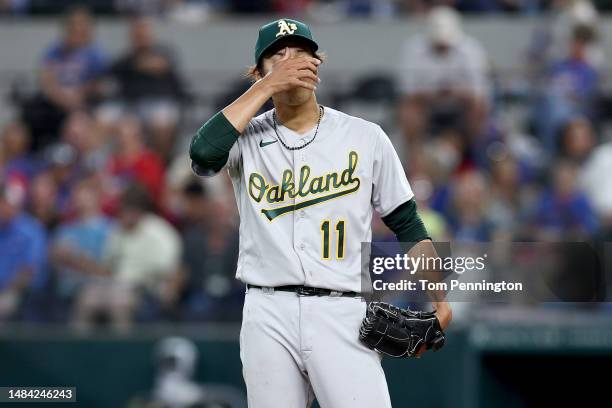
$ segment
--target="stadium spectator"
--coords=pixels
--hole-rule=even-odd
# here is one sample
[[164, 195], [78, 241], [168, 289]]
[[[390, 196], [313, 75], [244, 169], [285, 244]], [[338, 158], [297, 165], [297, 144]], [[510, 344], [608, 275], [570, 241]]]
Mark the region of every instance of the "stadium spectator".
[[28, 10], [31, 0], [0, 0], [0, 15], [5, 14], [25, 14]]
[[467, 170], [456, 176], [451, 190], [450, 207], [447, 214], [449, 225], [453, 235], [453, 239], [459, 241], [488, 241], [492, 239], [494, 234], [495, 228], [488, 216], [488, 184], [486, 179], [480, 171], [472, 170]]
[[527, 51], [528, 61], [528, 67], [535, 81], [534, 86], [542, 78], [552, 63], [561, 59], [568, 55], [574, 31], [579, 27], [588, 28], [595, 34], [592, 42], [587, 46], [586, 55], [588, 62], [599, 69], [605, 62], [605, 56], [602, 45], [597, 39], [599, 15], [597, 9], [590, 0], [574, 0], [570, 1], [551, 1], [552, 11], [540, 17], [533, 34]]
[[4, 177], [6, 178], [19, 177], [26, 183], [33, 175], [36, 168], [36, 164], [32, 157], [28, 154], [30, 141], [30, 136], [26, 127], [19, 122], [13, 122], [6, 125], [2, 131], [0, 137], [0, 174], [0, 178]]
[[547, 76], [546, 86], [542, 100], [536, 108], [535, 116], [537, 123], [537, 128], [540, 139], [548, 151], [555, 152], [558, 147], [560, 132], [564, 123], [576, 115], [593, 116], [593, 104], [597, 95], [598, 77], [598, 70], [587, 60], [587, 52], [588, 46], [593, 40], [593, 32], [590, 27], [578, 26], [574, 31], [570, 51], [566, 58], [553, 64]]
[[105, 180], [105, 191], [107, 196], [105, 200], [105, 209], [112, 213], [116, 206], [119, 195], [133, 182], [137, 182], [145, 186], [154, 202], [158, 205], [163, 188], [164, 178], [164, 166], [162, 160], [153, 152], [146, 147], [142, 132], [141, 122], [135, 116], [126, 116], [120, 120], [117, 126], [117, 137], [115, 151], [110, 157], [106, 167]]
[[543, 2], [539, 0], [438, 0], [434, 1], [428, 0], [401, 0], [399, 3], [403, 5], [405, 10], [411, 14], [421, 14], [425, 13], [434, 5], [440, 5], [442, 4], [453, 7], [463, 14], [488, 13], [510, 13], [514, 14], [518, 13], [529, 14], [533, 14], [542, 10], [548, 6], [548, 2]]
[[109, 73], [118, 85], [118, 94], [119, 102], [110, 104], [109, 108], [118, 113], [130, 108], [141, 120], [152, 136], [151, 144], [160, 157], [169, 160], [172, 153], [176, 127], [180, 116], [181, 102], [186, 97], [186, 93], [181, 76], [178, 69], [176, 58], [170, 47], [159, 44], [154, 33], [153, 21], [147, 17], [134, 17], [130, 23], [130, 49], [116, 61], [112, 64]]
[[587, 160], [596, 144], [597, 140], [591, 122], [585, 117], [581, 116], [577, 116], [570, 119], [562, 128], [560, 140], [560, 152], [561, 156], [580, 164]]
[[110, 155], [111, 144], [100, 130], [96, 123], [86, 111], [75, 111], [69, 115], [63, 125], [62, 130], [61, 140], [73, 148], [75, 151], [78, 163], [77, 167], [79, 171], [95, 171], [104, 169]]
[[[416, 201], [419, 214], [429, 234], [434, 241], [446, 241], [450, 239], [450, 234], [446, 220], [440, 212], [432, 208], [431, 204], [436, 192], [436, 187], [447, 182], [449, 175], [454, 169], [446, 167], [437, 161], [442, 158], [434, 155], [440, 151], [438, 143], [429, 143], [426, 145], [415, 145], [409, 149], [407, 158], [403, 161], [407, 166], [407, 170], [408, 178], [415, 196]], [[447, 160], [449, 155], [443, 154]]]
[[[317, 2], [312, 0], [271, 0], [271, 7], [273, 12], [285, 15], [292, 15], [294, 16], [299, 15], [307, 11], [309, 6]], [[351, 1], [355, 3], [355, 0]]]
[[55, 228], [60, 222], [61, 214], [59, 202], [59, 196], [58, 187], [51, 171], [42, 171], [35, 176], [32, 181], [30, 186], [29, 193], [28, 212], [36, 218], [44, 227], [49, 232], [53, 232]]
[[576, 164], [566, 160], [559, 160], [552, 169], [552, 179], [551, 187], [542, 192], [535, 209], [532, 225], [536, 228], [535, 237], [539, 240], [550, 240], [581, 241], [592, 237], [598, 232], [599, 222], [595, 212], [587, 196], [580, 190], [577, 182], [578, 170]]
[[106, 66], [106, 59], [104, 53], [93, 41], [93, 18], [85, 8], [77, 8], [70, 11], [63, 20], [63, 38], [49, 47], [43, 56], [40, 75], [40, 86], [41, 94], [25, 105], [24, 119], [31, 129], [33, 137], [32, 149], [38, 150], [57, 139], [60, 126], [68, 113], [86, 107], [92, 96], [97, 94], [97, 78], [103, 73]]
[[25, 297], [29, 292], [41, 289], [46, 281], [46, 235], [42, 226], [34, 218], [21, 211], [25, 198], [25, 191], [22, 184], [3, 181], [0, 185], [0, 322], [15, 316]]
[[485, 122], [488, 102], [489, 82], [487, 77], [488, 63], [485, 51], [478, 41], [463, 32], [460, 17], [455, 11], [447, 7], [434, 7], [428, 17], [428, 33], [418, 35], [408, 40], [403, 49], [399, 69], [401, 91], [403, 95], [400, 112], [400, 124], [406, 137], [410, 139], [421, 136], [425, 133], [436, 133], [442, 129], [451, 128], [460, 130], [472, 138], [479, 136]]
[[108, 244], [103, 254], [101, 263], [92, 263], [90, 267], [94, 274], [107, 277], [86, 285], [78, 295], [76, 321], [79, 327], [88, 327], [102, 315], [110, 320], [114, 328], [123, 329], [130, 327], [140, 311], [144, 316], [155, 315], [158, 308], [167, 309], [174, 309], [182, 284], [182, 275], [180, 271], [180, 260], [182, 249], [180, 237], [171, 225], [152, 212], [153, 206], [146, 188], [137, 184], [128, 187], [121, 197], [118, 219], [118, 227], [111, 232], [108, 238]]
[[95, 274], [91, 274], [97, 270], [90, 265], [101, 262], [112, 224], [111, 220], [102, 214], [100, 203], [101, 192], [95, 177], [87, 176], [78, 182], [72, 191], [70, 212], [72, 216], [70, 220], [60, 224], [54, 236], [50, 250], [50, 257], [57, 279], [57, 293], [61, 301], [66, 304], [72, 305], [74, 299], [83, 286], [101, 278]]
[[417, 207], [421, 218], [429, 234], [433, 241], [448, 241], [450, 238], [447, 222], [441, 214], [431, 208], [429, 202], [433, 192], [433, 183], [427, 174], [415, 175], [410, 181], [417, 201]]
[[228, 3], [230, 7], [231, 12], [241, 14], [268, 13], [272, 11], [272, 0], [229, 0]]
[[530, 188], [527, 184], [522, 184], [523, 179], [519, 161], [509, 152], [507, 152], [491, 163], [491, 168], [489, 194], [489, 202], [487, 214], [492, 223], [495, 227], [494, 236], [495, 240], [510, 241], [517, 238], [522, 233], [521, 226], [523, 225], [526, 208], [529, 206], [530, 194]]
[[57, 191], [56, 198], [56, 207], [61, 217], [64, 215], [68, 207], [71, 191], [76, 182], [81, 176], [77, 152], [73, 146], [67, 143], [60, 142], [48, 147], [45, 151], [43, 163], [46, 167], [44, 171], [50, 175]]
[[117, 11], [124, 14], [133, 15], [158, 15], [162, 14], [168, 10], [170, 5], [177, 2], [176, 0], [114, 0], [114, 5]]
[[233, 319], [240, 316], [244, 288], [234, 277], [236, 269], [238, 249], [238, 232], [236, 226], [228, 222], [233, 218], [227, 215], [228, 204], [219, 199], [210, 198], [198, 180], [193, 180], [186, 185], [183, 192], [185, 210], [182, 233], [184, 248], [183, 261], [188, 282], [184, 296], [189, 316], [205, 319], [215, 319], [222, 315], [224, 319]]

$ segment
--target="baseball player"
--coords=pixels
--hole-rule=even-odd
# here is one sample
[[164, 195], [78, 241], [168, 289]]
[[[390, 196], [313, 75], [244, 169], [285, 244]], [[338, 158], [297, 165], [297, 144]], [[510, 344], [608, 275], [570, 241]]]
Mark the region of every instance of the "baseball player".
[[[323, 59], [307, 25], [291, 19], [281, 19], [262, 26], [259, 31], [251, 73], [255, 82], [246, 92], [204, 124], [192, 139], [190, 150], [193, 170], [199, 175], [213, 175], [226, 168], [231, 177], [240, 214], [240, 243], [237, 277], [247, 286], [240, 339], [241, 357], [250, 408], [277, 408], [309, 407], [316, 397], [322, 408], [378, 408], [391, 406], [380, 354], [359, 342], [358, 333], [368, 305], [361, 299], [361, 243], [371, 239], [372, 214], [375, 209], [402, 242], [415, 242], [433, 252], [433, 246], [417, 213], [412, 192], [399, 159], [389, 139], [378, 125], [318, 104], [315, 92], [319, 84], [318, 71]], [[449, 306], [444, 300], [433, 304], [442, 330], [452, 318]], [[254, 117], [271, 97], [275, 108]]]

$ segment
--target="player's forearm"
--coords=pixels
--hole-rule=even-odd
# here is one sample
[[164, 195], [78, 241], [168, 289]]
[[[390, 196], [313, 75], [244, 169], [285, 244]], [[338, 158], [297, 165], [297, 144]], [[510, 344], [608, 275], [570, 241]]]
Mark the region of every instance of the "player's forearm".
[[232, 103], [222, 110], [223, 114], [236, 130], [242, 133], [250, 121], [257, 113], [260, 109], [272, 95], [266, 84], [266, 80], [262, 79], [252, 85], [248, 90]]
[[[433, 259], [438, 256], [437, 252], [421, 219], [418, 214], [415, 200], [412, 199], [399, 206], [390, 214], [383, 217], [383, 221], [396, 235], [398, 241], [411, 244], [412, 246], [408, 251], [408, 255], [415, 258], [423, 256], [426, 259]], [[449, 303], [445, 299], [445, 293], [442, 291], [429, 291], [428, 294], [431, 300], [432, 305], [436, 310], [441, 324], [444, 329], [451, 320], [452, 315]], [[432, 281], [439, 282], [444, 278], [443, 271], [433, 270], [422, 269], [415, 271], [416, 275], [408, 277], [411, 279], [418, 277]]]
[[199, 174], [212, 174], [218, 172], [227, 162], [230, 150], [250, 121], [268, 99], [270, 95], [262, 81], [259, 81], [235, 101], [205, 123], [196, 133], [192, 139], [189, 152], [193, 165], [194, 170]]
[[432, 301], [433, 308], [436, 310], [436, 315], [440, 323], [441, 328], [444, 330], [447, 328], [452, 320], [452, 310], [449, 302], [445, 300], [443, 301]]
[[[446, 299], [446, 292], [439, 290], [429, 290], [428, 293], [432, 305], [435, 310], [442, 329], [446, 329], [452, 318], [452, 311], [449, 303]], [[417, 257], [422, 256], [426, 259], [433, 259], [439, 257], [431, 239], [426, 239], [417, 243], [408, 253], [409, 256]], [[439, 282], [443, 280], [444, 276], [444, 272], [439, 270], [430, 270], [423, 268], [416, 273], [417, 276], [432, 282]]]

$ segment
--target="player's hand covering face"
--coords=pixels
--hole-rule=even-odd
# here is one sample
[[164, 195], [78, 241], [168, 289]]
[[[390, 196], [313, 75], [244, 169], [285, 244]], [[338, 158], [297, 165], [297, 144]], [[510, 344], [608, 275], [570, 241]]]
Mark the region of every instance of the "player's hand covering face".
[[286, 93], [290, 93], [285, 96], [293, 100], [309, 97], [320, 81], [318, 77], [318, 67], [321, 63], [320, 60], [312, 56], [310, 51], [303, 47], [295, 45], [286, 45], [283, 47], [272, 51], [269, 55], [264, 57], [263, 62], [263, 71], [265, 75], [263, 79], [271, 90], [273, 94]]

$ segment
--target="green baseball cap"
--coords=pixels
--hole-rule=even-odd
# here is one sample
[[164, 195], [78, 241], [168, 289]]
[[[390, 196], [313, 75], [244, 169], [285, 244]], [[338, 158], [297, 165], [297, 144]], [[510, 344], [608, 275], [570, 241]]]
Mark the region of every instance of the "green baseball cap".
[[314, 52], [318, 49], [318, 45], [313, 38], [310, 29], [306, 24], [296, 20], [288, 19], [279, 19], [264, 25], [260, 28], [255, 48], [255, 63], [257, 64], [262, 56], [268, 49], [281, 40], [290, 37], [304, 39]]

